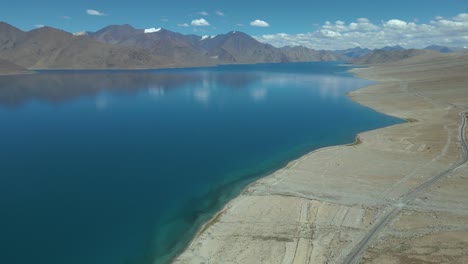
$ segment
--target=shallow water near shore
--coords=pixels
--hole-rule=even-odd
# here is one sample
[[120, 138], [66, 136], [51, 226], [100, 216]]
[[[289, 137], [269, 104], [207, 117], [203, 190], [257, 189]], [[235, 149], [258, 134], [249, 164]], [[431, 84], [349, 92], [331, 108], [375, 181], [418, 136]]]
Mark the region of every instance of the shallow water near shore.
[[327, 62], [311, 63], [238, 65], [209, 68], [127, 71], [44, 71], [39, 74], [20, 76], [0, 76], [0, 205], [1, 263], [70, 263], [129, 264], [166, 263], [185, 247], [197, 230], [250, 182], [276, 170], [304, 154], [320, 147], [354, 142], [356, 133], [403, 122], [359, 105], [348, 98], [345, 93], [372, 83], [367, 80], [356, 78], [345, 72], [350, 68]]

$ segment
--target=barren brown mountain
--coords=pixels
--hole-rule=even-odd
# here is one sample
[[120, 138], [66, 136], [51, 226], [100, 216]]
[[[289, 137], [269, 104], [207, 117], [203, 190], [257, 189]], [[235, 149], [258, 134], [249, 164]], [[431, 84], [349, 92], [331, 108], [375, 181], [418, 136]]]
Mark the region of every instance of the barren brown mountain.
[[352, 64], [361, 65], [380, 64], [400, 61], [417, 56], [427, 54], [436, 53], [435, 51], [429, 50], [418, 50], [414, 49], [402, 50], [385, 50], [376, 50], [371, 53], [359, 58], [352, 60]]
[[300, 61], [345, 61], [349, 60], [349, 57], [334, 52], [328, 51], [319, 51], [311, 49], [301, 46], [296, 46], [292, 47], [290, 46], [286, 46], [280, 49], [287, 57], [289, 61], [293, 62]]
[[219, 58], [219, 60], [225, 63], [246, 63], [269, 62], [284, 62], [288, 61], [286, 55], [282, 53], [280, 49], [274, 47], [268, 44], [261, 43], [245, 33], [233, 31], [226, 34], [218, 35], [212, 38], [207, 38], [201, 41], [201, 46], [208, 52], [209, 56]]
[[128, 47], [139, 48], [153, 55], [163, 58], [167, 61], [178, 66], [189, 66], [214, 65], [219, 63], [217, 60], [208, 58], [204, 51], [197, 44], [192, 37], [169, 31], [164, 29], [160, 29], [154, 32], [146, 33], [140, 29], [136, 29], [129, 25], [111, 25], [89, 35], [92, 37], [92, 38], [103, 43], [114, 44]]
[[141, 29], [136, 29], [129, 25], [114, 25], [106, 27], [96, 32], [82, 35], [74, 35], [67, 32], [49, 27], [40, 28], [25, 32], [6, 23], [0, 21], [0, 59], [4, 59], [28, 69], [55, 69], [59, 68], [78, 69], [109, 69], [122, 68], [126, 69], [145, 68], [165, 68], [195, 66], [210, 66], [222, 64], [239, 64], [290, 62], [332, 60], [345, 60], [346, 57], [327, 51], [317, 51], [303, 47], [291, 47], [277, 48], [271, 45], [262, 43], [247, 34], [235, 31], [211, 37], [204, 37], [193, 35], [185, 35], [163, 29], [155, 29], [149, 32]]
[[15, 64], [11, 62], [6, 60], [0, 59], [0, 75], [3, 74], [25, 73], [31, 72], [27, 70], [27, 69]]
[[[8, 60], [26, 68], [132, 68], [144, 68], [149, 67], [172, 66], [168, 61], [150, 54], [141, 49], [126, 47], [112, 45], [98, 42], [86, 36], [75, 36], [64, 31], [48, 27], [39, 28], [28, 32], [24, 32], [5, 23], [2, 23], [0, 28], [1, 32], [0, 53], [0, 58]], [[8, 35], [4, 35], [3, 32], [8, 32]]]

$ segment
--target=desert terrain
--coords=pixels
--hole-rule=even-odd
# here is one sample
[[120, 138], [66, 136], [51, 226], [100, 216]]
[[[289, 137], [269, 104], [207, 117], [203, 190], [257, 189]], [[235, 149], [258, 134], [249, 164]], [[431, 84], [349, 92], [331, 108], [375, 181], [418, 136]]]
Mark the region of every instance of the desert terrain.
[[253, 183], [203, 227], [185, 251], [175, 259], [174, 263], [393, 263], [468, 263], [468, 170], [465, 137], [468, 106], [468, 53], [459, 52], [448, 54], [430, 53], [389, 64], [351, 70], [362, 77], [375, 80], [379, 83], [348, 94], [356, 102], [380, 112], [408, 120], [409, 122], [359, 134], [355, 144], [323, 148], [308, 154], [272, 174]]

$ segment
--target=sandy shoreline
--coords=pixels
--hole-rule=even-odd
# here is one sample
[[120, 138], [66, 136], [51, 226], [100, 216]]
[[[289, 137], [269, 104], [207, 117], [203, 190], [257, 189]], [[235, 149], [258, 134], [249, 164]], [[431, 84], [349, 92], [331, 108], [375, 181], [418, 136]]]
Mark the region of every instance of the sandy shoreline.
[[[432, 55], [427, 58], [413, 58], [404, 62], [367, 69], [354, 69], [353, 72], [364, 78], [375, 80], [380, 83], [353, 92], [348, 95], [357, 102], [383, 113], [406, 119], [410, 122], [359, 134], [359, 144], [329, 147], [312, 152], [292, 162], [282, 169], [249, 185], [239, 196], [228, 203], [211, 221], [204, 225], [186, 250], [175, 259], [174, 263], [353, 263], [360, 259], [362, 263], [405, 263], [413, 261], [420, 263], [468, 263], [468, 194], [465, 190], [468, 185], [468, 168], [465, 164], [430, 184], [431, 179], [456, 163], [463, 155], [460, 149], [460, 122], [459, 113], [468, 106], [468, 56], [460, 53], [447, 55]], [[350, 258], [360, 242], [384, 219], [390, 210], [396, 210], [393, 217], [380, 227], [356, 259]], [[401, 202], [404, 197], [409, 197], [405, 203]]]
[[[211, 218], [211, 219], [201, 226], [197, 232], [192, 240], [186, 248], [190, 248], [193, 242], [211, 226], [216, 223], [217, 223], [220, 218], [227, 209], [229, 204], [237, 198], [236, 196], [234, 199], [233, 199], [229, 202]], [[288, 168], [292, 168], [293, 167], [302, 160], [306, 158], [308, 157], [306, 156], [312, 155], [316, 152], [339, 146], [352, 146], [357, 145], [361, 143], [359, 136], [356, 136], [356, 138], [354, 142], [348, 144], [338, 145], [331, 146], [318, 149], [310, 152], [302, 156], [297, 159], [291, 161], [283, 168], [282, 169]], [[250, 186], [256, 183], [256, 181], [254, 181], [246, 186], [241, 192], [239, 195], [242, 195], [245, 191], [249, 189]], [[267, 175], [263, 178], [271, 176]]]
[[32, 74], [36, 74], [36, 72], [27, 70], [28, 71], [23, 71], [7, 72], [0, 72], [0, 76], [6, 76], [23, 75]]

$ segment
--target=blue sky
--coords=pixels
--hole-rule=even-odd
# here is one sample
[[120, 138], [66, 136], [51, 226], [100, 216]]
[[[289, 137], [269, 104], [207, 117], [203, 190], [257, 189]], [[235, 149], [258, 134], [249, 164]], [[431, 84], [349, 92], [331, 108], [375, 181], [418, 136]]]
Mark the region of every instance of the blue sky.
[[[434, 25], [435, 19], [453, 21], [460, 14], [468, 13], [468, 0], [394, 0], [390, 1], [366, 0], [332, 0], [316, 1], [310, 0], [266, 1], [234, 1], [212, 0], [184, 1], [160, 1], [154, 0], [132, 1], [106, 0], [96, 1], [82, 0], [78, 1], [36, 0], [18, 0], [3, 6], [0, 10], [0, 19], [24, 30], [29, 30], [42, 25], [52, 26], [71, 32], [76, 32], [85, 30], [94, 31], [111, 24], [130, 24], [137, 28], [161, 27], [186, 34], [193, 33], [200, 35], [213, 35], [234, 30], [240, 30], [276, 45], [289, 44], [284, 35], [299, 37], [323, 30], [327, 23], [334, 25], [338, 22], [347, 26], [365, 17], [372, 25], [384, 28], [385, 23], [393, 19], [419, 25]], [[332, 33], [324, 33], [323, 36], [330, 37], [339, 35]], [[304, 45], [313, 47], [313, 43], [304, 43]], [[455, 43], [461, 46], [460, 38]], [[458, 34], [468, 35], [462, 30]], [[339, 30], [332, 32], [343, 34]]]

